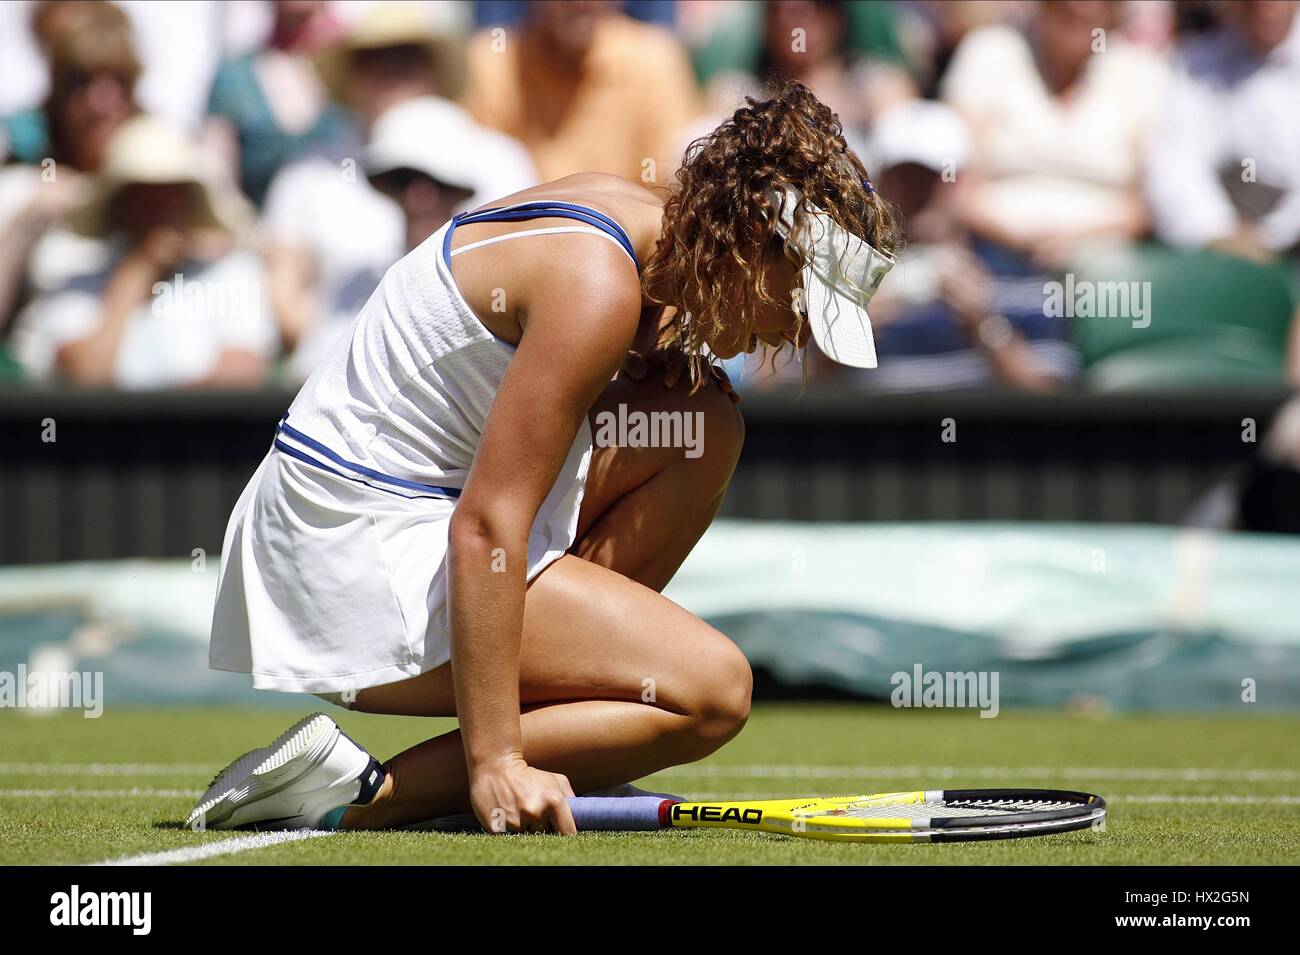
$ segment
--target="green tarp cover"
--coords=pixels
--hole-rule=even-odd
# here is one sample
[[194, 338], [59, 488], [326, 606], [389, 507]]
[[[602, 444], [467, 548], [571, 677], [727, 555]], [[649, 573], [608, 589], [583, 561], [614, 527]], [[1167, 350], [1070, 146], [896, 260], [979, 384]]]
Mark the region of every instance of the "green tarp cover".
[[[827, 688], [886, 701], [898, 685], [898, 673], [998, 673], [999, 706], [1107, 706], [1126, 709], [1181, 710], [1252, 707], [1271, 710], [1300, 708], [1300, 540], [1281, 536], [1226, 534], [1147, 526], [1018, 524], [853, 525], [720, 521], [704, 537], [666, 593], [734, 638], [756, 667], [783, 685]], [[217, 561], [211, 556], [202, 567], [189, 560], [90, 563], [0, 569], [0, 671], [16, 672], [18, 665], [104, 671], [107, 705], [156, 702], [300, 702], [300, 697], [249, 690], [246, 677], [206, 670], [206, 644]]]

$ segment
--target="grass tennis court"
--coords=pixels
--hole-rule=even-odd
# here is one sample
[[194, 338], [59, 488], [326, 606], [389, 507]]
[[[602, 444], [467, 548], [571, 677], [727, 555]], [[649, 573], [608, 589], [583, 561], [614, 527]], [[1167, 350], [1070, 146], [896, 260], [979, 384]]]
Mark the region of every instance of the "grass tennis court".
[[[1293, 864], [1300, 859], [1300, 720], [1295, 717], [1086, 717], [1020, 712], [982, 721], [975, 714], [908, 711], [856, 704], [759, 704], [743, 734], [709, 760], [649, 777], [648, 786], [695, 798], [775, 797], [938, 788], [1017, 786], [1083, 789], [1102, 794], [1111, 806], [1106, 830], [1000, 842], [947, 845], [835, 845], [766, 835], [718, 831], [494, 837], [420, 832], [344, 833], [266, 844], [248, 833], [188, 832], [179, 823], [213, 773], [240, 752], [266, 743], [299, 715], [291, 710], [109, 710], [96, 721], [69, 712], [45, 716], [0, 711], [0, 865], [89, 863], [176, 851], [158, 861], [198, 864], [667, 864], [1018, 864], [1125, 865]], [[381, 758], [446, 728], [451, 721], [370, 716], [331, 710], [342, 727]], [[200, 858], [201, 847], [229, 842], [223, 853]]]

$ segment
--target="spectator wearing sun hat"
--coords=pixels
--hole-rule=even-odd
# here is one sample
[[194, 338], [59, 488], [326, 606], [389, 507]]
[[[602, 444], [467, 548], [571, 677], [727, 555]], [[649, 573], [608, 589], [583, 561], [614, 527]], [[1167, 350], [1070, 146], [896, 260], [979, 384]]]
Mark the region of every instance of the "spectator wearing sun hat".
[[313, 54], [316, 70], [335, 99], [353, 111], [367, 131], [380, 114], [397, 103], [420, 95], [435, 95], [457, 100], [465, 88], [466, 74], [464, 43], [457, 21], [440, 5], [429, 8], [413, 3], [383, 2], [371, 5], [345, 27], [338, 41]]
[[[67, 217], [67, 227], [81, 238], [79, 261], [59, 284], [37, 295], [18, 317], [11, 351], [30, 377], [41, 380], [60, 380], [80, 385], [146, 389], [207, 384], [228, 386], [261, 384], [275, 349], [274, 327], [262, 296], [262, 273], [257, 255], [239, 245], [252, 218], [243, 200], [204, 172], [202, 158], [189, 139], [162, 119], [140, 114], [124, 123], [108, 143], [101, 172], [91, 196]], [[64, 237], [51, 233], [42, 242], [58, 242]]]

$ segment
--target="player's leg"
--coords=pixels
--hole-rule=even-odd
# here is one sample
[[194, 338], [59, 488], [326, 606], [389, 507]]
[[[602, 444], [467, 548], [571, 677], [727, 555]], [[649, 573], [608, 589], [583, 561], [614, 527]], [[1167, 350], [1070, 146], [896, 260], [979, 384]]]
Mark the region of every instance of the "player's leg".
[[[530, 765], [567, 775], [576, 791], [583, 792], [637, 778], [666, 767], [699, 759], [717, 749], [740, 730], [748, 714], [751, 677], [745, 656], [720, 633], [654, 591], [605, 568], [569, 555], [556, 562], [534, 581], [527, 596], [520, 659], [524, 756]], [[385, 764], [389, 778], [370, 806], [350, 810], [344, 818], [344, 827], [385, 828], [466, 810], [469, 806], [465, 760], [459, 732], [451, 732], [406, 750]], [[452, 715], [455, 705], [450, 666], [446, 665], [408, 681], [361, 691], [353, 708], [368, 712]]]
[[[735, 466], [745, 431], [740, 412], [719, 388], [712, 384], [691, 396], [684, 384], [668, 390], [657, 377], [639, 382], [614, 382], [606, 389], [590, 413], [594, 433], [601, 412], [616, 412], [620, 404], [629, 410], [674, 410], [704, 413], [705, 426], [701, 456], [689, 458], [676, 448], [596, 447], [578, 521], [578, 538], [571, 553], [657, 591], [662, 590], [714, 517]], [[397, 715], [454, 716], [450, 679], [434, 673], [363, 691], [355, 708], [370, 712]], [[548, 702], [562, 698], [548, 683], [549, 673], [537, 672], [534, 682], [537, 693], [531, 698], [524, 686], [523, 703]], [[546, 587], [534, 598], [535, 581], [527, 598], [534, 604], [545, 598]], [[521, 678], [528, 681], [529, 669], [521, 667]]]
[[720, 507], [744, 441], [744, 421], [739, 409], [716, 383], [710, 383], [692, 395], [684, 382], [669, 390], [656, 375], [637, 382], [620, 380], [607, 387], [590, 413], [593, 435], [598, 435], [601, 414], [618, 415], [620, 410], [645, 413], [668, 412], [689, 418], [696, 447], [595, 447], [579, 519], [578, 540], [572, 552], [661, 591], [708, 527]]
[[[529, 588], [521, 647], [521, 694], [525, 757], [530, 764], [568, 775], [578, 792], [620, 782], [707, 755], [738, 732], [749, 710], [750, 673], [742, 654], [724, 636], [658, 594], [697, 541], [717, 511], [743, 441], [743, 421], [728, 397], [712, 385], [691, 396], [684, 385], [669, 390], [653, 377], [645, 381], [612, 383], [591, 413], [594, 434], [602, 412], [667, 410], [695, 416], [698, 455], [687, 456], [682, 448], [598, 447], [594, 453], [574, 551], [587, 562], [564, 558], [540, 576]], [[371, 807], [349, 813], [345, 825], [384, 826], [463, 809], [469, 791], [458, 732], [416, 746], [390, 761], [391, 782]], [[410, 680], [361, 692], [355, 706], [363, 711], [417, 715], [452, 715], [455, 705], [449, 666]]]

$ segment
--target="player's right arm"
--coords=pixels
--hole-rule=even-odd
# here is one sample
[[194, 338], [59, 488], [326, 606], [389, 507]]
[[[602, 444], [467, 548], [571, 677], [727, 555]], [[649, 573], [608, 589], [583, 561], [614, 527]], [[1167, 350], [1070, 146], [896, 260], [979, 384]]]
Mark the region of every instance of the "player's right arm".
[[516, 312], [523, 335], [497, 394], [449, 530], [449, 561], [452, 670], [473, 808], [480, 822], [491, 831], [575, 831], [565, 797], [573, 794], [565, 777], [531, 768], [525, 761], [520, 721], [519, 656], [524, 611], [528, 539], [535, 517], [554, 483], [587, 412], [625, 356], [640, 317], [640, 289], [633, 266], [618, 249], [595, 237], [552, 239], [530, 276], [526, 265], [512, 271]]

